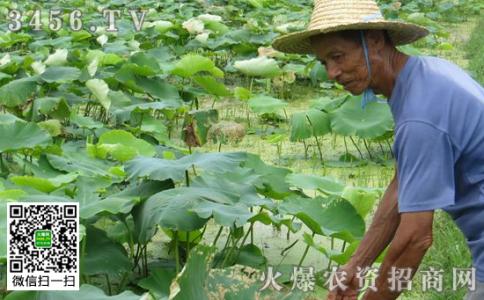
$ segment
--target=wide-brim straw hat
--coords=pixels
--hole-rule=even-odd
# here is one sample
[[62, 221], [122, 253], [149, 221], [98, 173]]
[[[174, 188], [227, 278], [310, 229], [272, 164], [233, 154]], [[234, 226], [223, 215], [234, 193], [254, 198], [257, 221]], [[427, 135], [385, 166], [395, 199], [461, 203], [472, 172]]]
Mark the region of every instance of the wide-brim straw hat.
[[322, 34], [345, 30], [366, 30], [371, 29], [386, 30], [390, 38], [395, 46], [407, 44], [411, 43], [427, 35], [430, 31], [420, 26], [400, 21], [385, 20], [376, 2], [372, 0], [315, 0], [314, 7], [310, 22], [306, 30], [288, 34], [278, 38], [273, 43], [273, 48], [279, 51], [289, 53], [312, 54], [312, 50], [310, 42], [310, 37]]

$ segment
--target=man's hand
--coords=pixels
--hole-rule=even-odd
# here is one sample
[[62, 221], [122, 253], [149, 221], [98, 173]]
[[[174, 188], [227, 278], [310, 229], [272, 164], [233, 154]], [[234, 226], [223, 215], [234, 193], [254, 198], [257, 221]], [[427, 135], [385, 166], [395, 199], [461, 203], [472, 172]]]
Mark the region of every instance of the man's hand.
[[[349, 264], [348, 264], [339, 268], [337, 272], [339, 274], [344, 271], [346, 275], [344, 279], [338, 282], [335, 278], [333, 281], [333, 286], [336, 288], [328, 294], [327, 300], [356, 300], [358, 296], [360, 286], [359, 285], [359, 281], [356, 275], [357, 273], [357, 268]], [[342, 284], [347, 287], [344, 291], [338, 287], [338, 283]], [[340, 280], [343, 277], [339, 276]]]

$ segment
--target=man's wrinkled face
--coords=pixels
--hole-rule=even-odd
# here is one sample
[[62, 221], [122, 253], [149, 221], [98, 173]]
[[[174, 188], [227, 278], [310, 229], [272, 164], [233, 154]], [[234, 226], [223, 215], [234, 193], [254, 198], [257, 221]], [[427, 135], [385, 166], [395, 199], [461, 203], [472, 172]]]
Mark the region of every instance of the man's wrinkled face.
[[336, 33], [332, 33], [315, 37], [311, 39], [311, 43], [313, 51], [317, 58], [326, 68], [330, 80], [334, 80], [343, 85], [345, 89], [355, 95], [361, 94], [369, 85], [369, 81], [367, 69], [362, 46], [359, 39], [353, 41], [342, 37]]

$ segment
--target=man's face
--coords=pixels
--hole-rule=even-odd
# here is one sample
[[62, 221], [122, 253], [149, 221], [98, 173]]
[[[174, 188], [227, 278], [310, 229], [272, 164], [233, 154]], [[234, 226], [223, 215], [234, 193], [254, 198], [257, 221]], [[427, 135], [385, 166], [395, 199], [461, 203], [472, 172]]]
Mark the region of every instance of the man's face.
[[313, 51], [318, 59], [326, 68], [330, 80], [334, 80], [343, 85], [345, 89], [355, 95], [361, 94], [369, 85], [369, 81], [367, 69], [363, 51], [361, 44], [359, 40], [351, 41], [340, 36], [336, 33], [332, 33], [316, 37], [311, 40]]

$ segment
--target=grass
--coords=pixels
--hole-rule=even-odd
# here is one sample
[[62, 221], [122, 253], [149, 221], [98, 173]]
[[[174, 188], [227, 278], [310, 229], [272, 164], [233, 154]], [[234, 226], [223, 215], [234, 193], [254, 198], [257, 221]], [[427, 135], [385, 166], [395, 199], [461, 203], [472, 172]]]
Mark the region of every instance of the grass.
[[482, 84], [484, 84], [484, 57], [482, 54], [482, 50], [484, 47], [484, 36], [482, 33], [482, 29], [484, 25], [484, 16], [480, 16], [477, 21], [477, 25], [471, 35], [466, 47], [466, 55], [469, 62], [469, 69], [476, 80]]

